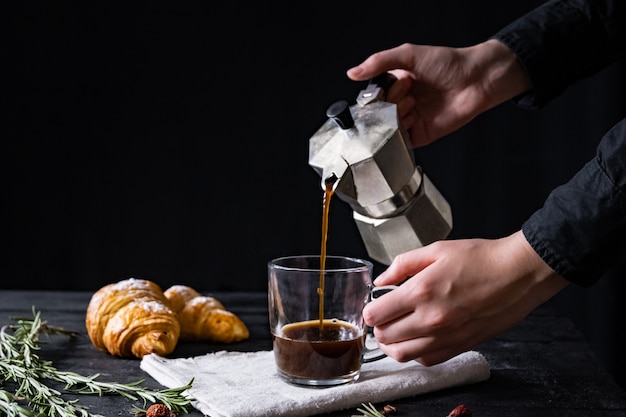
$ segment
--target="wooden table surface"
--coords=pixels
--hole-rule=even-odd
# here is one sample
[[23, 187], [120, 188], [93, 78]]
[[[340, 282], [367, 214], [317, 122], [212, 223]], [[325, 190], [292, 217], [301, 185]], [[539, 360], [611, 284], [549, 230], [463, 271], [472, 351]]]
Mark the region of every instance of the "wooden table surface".
[[[626, 416], [626, 393], [599, 364], [581, 334], [568, 319], [559, 316], [547, 305], [538, 309], [521, 323], [495, 339], [476, 347], [490, 361], [491, 375], [488, 381], [388, 402], [398, 410], [391, 416], [432, 417], [446, 417], [453, 408], [460, 404], [468, 406], [475, 417], [552, 416]], [[89, 375], [98, 373], [102, 381], [129, 382], [145, 378], [144, 385], [151, 388], [164, 389], [139, 367], [139, 359], [120, 359], [95, 349], [87, 336], [85, 326], [85, 314], [92, 292], [71, 292], [0, 290], [0, 326], [10, 323], [12, 317], [32, 318], [32, 307], [41, 312], [41, 317], [50, 324], [81, 332], [85, 336], [75, 339], [55, 337], [44, 343], [39, 354], [43, 359], [52, 360], [58, 369]], [[249, 340], [230, 345], [219, 345], [203, 343], [179, 343], [171, 357], [188, 357], [225, 349], [237, 351], [271, 350], [271, 344], [267, 313], [267, 297], [263, 292], [210, 293], [242, 319], [250, 329]], [[132, 405], [143, 405], [118, 396], [93, 397], [80, 395], [80, 402], [91, 407], [89, 411], [107, 416], [132, 416]], [[355, 408], [326, 414], [333, 417], [359, 415]], [[189, 416], [202, 416], [200, 412], [193, 410]], [[379, 409], [386, 404], [377, 404]]]

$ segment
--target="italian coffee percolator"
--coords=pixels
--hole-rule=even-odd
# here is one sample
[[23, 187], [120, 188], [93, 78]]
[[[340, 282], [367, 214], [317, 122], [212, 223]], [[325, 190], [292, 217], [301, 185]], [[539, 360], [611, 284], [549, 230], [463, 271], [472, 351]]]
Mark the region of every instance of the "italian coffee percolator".
[[353, 106], [343, 99], [334, 103], [326, 111], [327, 120], [309, 140], [309, 165], [321, 176], [321, 186], [324, 191], [329, 181], [333, 182], [333, 193], [349, 204], [353, 212], [353, 216], [369, 256], [378, 262], [389, 265], [397, 255], [447, 237], [452, 228], [452, 216], [450, 205], [416, 163], [413, 152], [408, 145], [406, 131], [401, 128], [396, 104], [385, 101], [387, 90], [396, 79], [390, 74], [384, 74], [371, 80], [364, 90], [360, 91]]

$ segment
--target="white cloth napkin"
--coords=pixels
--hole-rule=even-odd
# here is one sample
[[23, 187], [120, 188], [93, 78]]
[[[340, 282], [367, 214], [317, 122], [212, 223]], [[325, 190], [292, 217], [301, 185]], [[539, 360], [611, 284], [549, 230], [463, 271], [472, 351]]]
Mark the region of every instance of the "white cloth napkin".
[[153, 354], [142, 357], [140, 367], [160, 383], [169, 388], [184, 386], [194, 377], [193, 385], [186, 394], [194, 398], [193, 406], [206, 415], [213, 417], [244, 417], [281, 416], [300, 417], [359, 407], [364, 403], [377, 403], [434, 391], [449, 387], [479, 382], [488, 379], [490, 375], [490, 367], [483, 355], [474, 351], [466, 352], [438, 365], [425, 367], [414, 361], [400, 363], [390, 358], [363, 364], [360, 379], [353, 383], [327, 388], [312, 388], [295, 386], [285, 382], [277, 375], [272, 351], [244, 352], [218, 352], [190, 358], [169, 359]]

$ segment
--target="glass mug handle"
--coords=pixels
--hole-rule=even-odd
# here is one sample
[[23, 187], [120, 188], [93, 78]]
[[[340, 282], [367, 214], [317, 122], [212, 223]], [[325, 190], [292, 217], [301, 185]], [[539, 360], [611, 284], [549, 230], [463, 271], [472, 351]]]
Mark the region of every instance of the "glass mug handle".
[[[363, 357], [362, 362], [365, 363], [373, 362], [384, 358], [388, 355], [382, 352], [378, 346], [372, 347], [368, 346], [368, 344], [376, 344], [376, 341], [372, 333], [368, 329], [368, 333], [366, 338], [366, 342], [363, 353]], [[376, 299], [385, 294], [399, 287], [395, 285], [386, 285], [388, 286], [373, 287], [370, 292], [370, 296], [372, 300]]]

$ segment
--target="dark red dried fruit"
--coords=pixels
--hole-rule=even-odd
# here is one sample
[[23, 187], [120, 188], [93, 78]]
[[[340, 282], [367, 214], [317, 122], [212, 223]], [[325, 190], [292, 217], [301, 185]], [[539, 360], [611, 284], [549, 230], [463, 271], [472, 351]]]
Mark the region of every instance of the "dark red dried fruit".
[[146, 413], [146, 417], [176, 417], [176, 414], [169, 409], [166, 405], [162, 404], [152, 404], [148, 409]]
[[470, 409], [464, 405], [462, 404], [456, 407], [449, 413], [447, 417], [472, 417], [472, 413]]
[[395, 407], [391, 405], [385, 405], [381, 413], [384, 416], [388, 416], [391, 414], [396, 412], [397, 411], [396, 407]]

